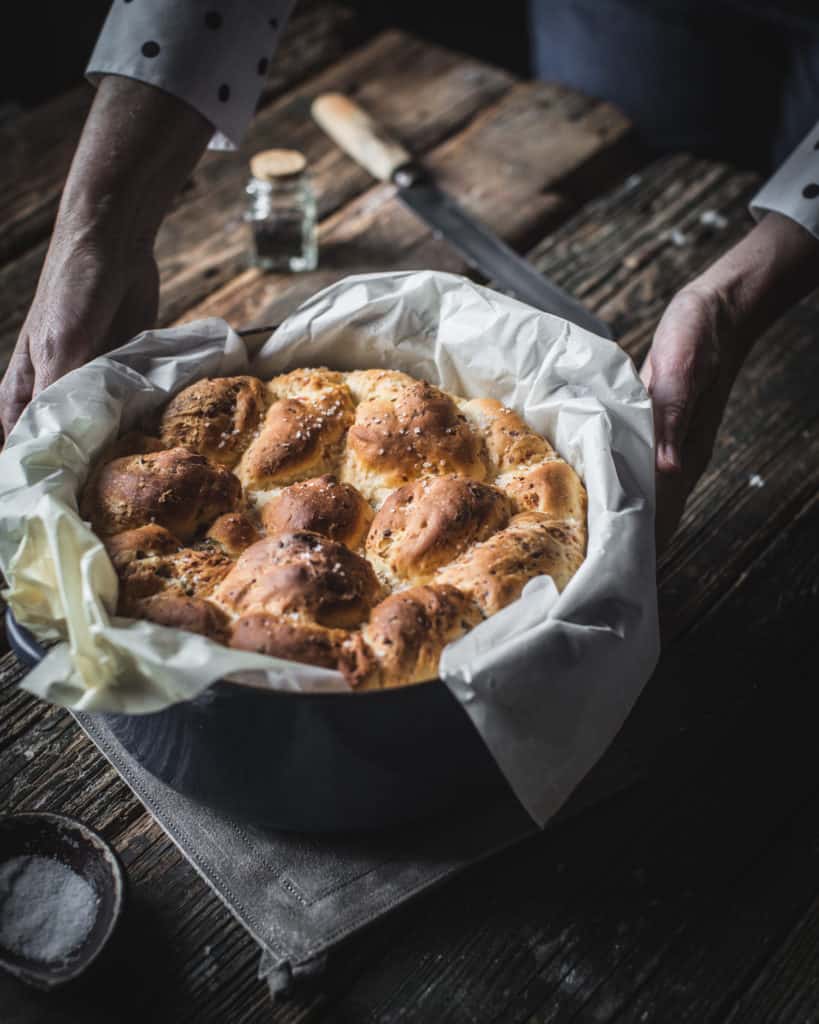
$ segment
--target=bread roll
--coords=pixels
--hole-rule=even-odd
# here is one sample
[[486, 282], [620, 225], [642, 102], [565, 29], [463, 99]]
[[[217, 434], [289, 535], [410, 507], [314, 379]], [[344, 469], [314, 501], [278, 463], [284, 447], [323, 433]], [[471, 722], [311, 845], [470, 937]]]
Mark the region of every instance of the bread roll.
[[103, 537], [133, 528], [153, 523], [164, 527], [183, 541], [191, 540], [196, 533], [207, 528], [219, 515], [237, 508], [241, 501], [241, 484], [230, 471], [187, 449], [176, 447], [167, 450], [118, 458], [104, 465], [85, 490], [81, 504], [81, 512], [91, 523], [96, 533]]
[[568, 524], [554, 522], [549, 516], [536, 512], [525, 512], [514, 516], [508, 526], [485, 541], [470, 548], [458, 559], [438, 572], [435, 583], [452, 585], [477, 604], [484, 616], [490, 616], [518, 598], [527, 582], [538, 575], [550, 575], [561, 592], [583, 561], [583, 548], [576, 528]]
[[360, 686], [377, 669], [365, 648], [360, 633], [324, 627], [299, 618], [283, 619], [262, 611], [241, 616], [233, 625], [229, 642], [232, 647], [334, 670], [341, 672], [351, 686]]
[[485, 539], [508, 523], [511, 512], [511, 502], [505, 494], [492, 486], [454, 475], [423, 479], [403, 486], [390, 495], [375, 517], [366, 541], [366, 553], [382, 580], [394, 587], [403, 583], [420, 583], [429, 581], [437, 569], [453, 560], [471, 545]]
[[264, 415], [266, 404], [265, 387], [259, 379], [249, 376], [203, 379], [179, 392], [166, 407], [161, 420], [160, 435], [166, 447], [181, 446], [206, 456], [214, 462], [229, 467], [236, 465], [241, 454], [250, 443]]
[[346, 451], [341, 470], [341, 479], [354, 485], [367, 499], [378, 507], [395, 488], [425, 476], [456, 474], [483, 481], [487, 472], [484, 444], [449, 395], [427, 383], [418, 381], [408, 384], [389, 379], [383, 386], [374, 385], [370, 396], [358, 405], [347, 439]]
[[[259, 434], [242, 457], [237, 469], [237, 473], [244, 486], [252, 491], [284, 485], [334, 471], [339, 461], [345, 435], [353, 416], [352, 399], [345, 386], [333, 386], [320, 379], [306, 380], [303, 388], [290, 387], [279, 391], [298, 392], [274, 400], [268, 410]], [[271, 382], [271, 393], [276, 394], [275, 382]]]
[[226, 554], [234, 558], [252, 544], [261, 539], [261, 535], [251, 520], [242, 513], [235, 512], [224, 514], [214, 521], [206, 535], [206, 540], [216, 545]]
[[264, 504], [261, 510], [261, 523], [269, 535], [297, 530], [308, 530], [338, 541], [355, 550], [362, 545], [373, 517], [372, 508], [351, 484], [340, 483], [334, 476], [326, 474], [285, 488], [272, 500]]
[[308, 531], [296, 531], [265, 538], [245, 550], [213, 596], [231, 614], [242, 615], [254, 611], [264, 611], [274, 615], [301, 614], [322, 625], [346, 627], [355, 626], [363, 620], [380, 595], [380, 586], [369, 563], [342, 544]]
[[464, 634], [482, 619], [476, 606], [455, 587], [447, 585], [421, 585], [392, 594], [374, 608], [369, 621], [362, 630], [363, 639], [377, 661], [380, 669], [379, 682], [384, 688], [436, 678], [441, 653], [446, 645]]

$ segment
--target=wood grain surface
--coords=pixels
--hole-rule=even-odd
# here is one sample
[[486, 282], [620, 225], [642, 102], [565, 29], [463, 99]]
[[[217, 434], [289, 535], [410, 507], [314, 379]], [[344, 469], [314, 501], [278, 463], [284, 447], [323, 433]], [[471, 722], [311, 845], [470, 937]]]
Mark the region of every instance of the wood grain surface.
[[[736, 385], [710, 467], [692, 497], [680, 531], [658, 566], [664, 654], [653, 679], [598, 772], [626, 760], [638, 781], [627, 791], [481, 865], [354, 939], [335, 954], [322, 981], [273, 1005], [256, 971], [259, 951], [65, 713], [20, 691], [21, 667], [10, 653], [0, 660], [0, 809], [50, 809], [82, 818], [113, 842], [129, 873], [128, 909], [119, 933], [94, 976], [49, 997], [0, 976], [3, 1022], [202, 1021], [531, 1022], [804, 1022], [818, 1018], [815, 964], [819, 930], [819, 781], [815, 776], [819, 455], [817, 391], [819, 302], [815, 297], [785, 316], [755, 347]], [[646, 163], [630, 145], [627, 124], [612, 108], [551, 86], [516, 83], [504, 72], [389, 32], [347, 53], [337, 33], [355, 33], [354, 21], [337, 7], [313, 7], [311, 48], [289, 83], [278, 78], [257, 120], [249, 146], [292, 144], [308, 153], [320, 196], [322, 263], [316, 274], [293, 278], [241, 270], [244, 249], [236, 219], [244, 164], [206, 159], [163, 231], [164, 323], [212, 313], [242, 325], [281, 315], [315, 288], [355, 269], [425, 266], [462, 270], [457, 257], [401, 207], [390, 187], [374, 184], [326, 141], [303, 112], [310, 97], [330, 87], [350, 90], [433, 168], [443, 184], [557, 281], [614, 324], [622, 345], [639, 361], [672, 293], [748, 229], [746, 203], [756, 181], [728, 167], [681, 154]], [[0, 171], [0, 208], [19, 209], [0, 275], [21, 291], [31, 282], [59, 187], [55, 168], [40, 167], [37, 189]], [[44, 115], [31, 115], [27, 138], [48, 134]], [[69, 95], [50, 109], [82, 112], [78, 98]]]

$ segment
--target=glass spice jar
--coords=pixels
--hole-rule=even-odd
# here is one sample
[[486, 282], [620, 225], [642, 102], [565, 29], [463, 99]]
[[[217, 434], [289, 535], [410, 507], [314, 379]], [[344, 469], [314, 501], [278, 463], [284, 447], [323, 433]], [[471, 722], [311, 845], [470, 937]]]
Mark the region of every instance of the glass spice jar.
[[250, 224], [253, 244], [253, 264], [266, 271], [287, 271], [296, 272], [314, 270], [319, 262], [316, 224], [317, 216], [316, 202], [303, 154], [294, 150], [270, 149], [256, 154], [250, 161], [251, 176], [246, 188], [248, 204], [244, 219]]

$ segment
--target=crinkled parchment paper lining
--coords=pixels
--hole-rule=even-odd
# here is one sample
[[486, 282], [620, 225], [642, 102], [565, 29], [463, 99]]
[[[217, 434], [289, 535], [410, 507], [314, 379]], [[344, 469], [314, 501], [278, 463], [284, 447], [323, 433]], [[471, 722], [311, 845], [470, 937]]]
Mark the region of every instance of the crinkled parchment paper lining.
[[454, 275], [429, 272], [353, 276], [320, 292], [289, 318], [252, 359], [241, 340], [223, 321], [211, 319], [168, 330], [146, 332], [122, 348], [66, 375], [30, 403], [0, 456], [0, 563], [8, 581], [7, 599], [17, 619], [42, 640], [60, 640], [22, 685], [39, 696], [76, 709], [148, 712], [194, 696], [219, 677], [249, 674], [273, 687], [306, 690], [346, 688], [338, 673], [229, 649], [201, 637], [149, 623], [115, 618], [117, 579], [103, 547], [77, 513], [77, 495], [96, 455], [122, 430], [139, 428], [177, 391], [201, 377], [251, 372], [266, 377], [303, 365], [327, 365], [342, 370], [382, 366], [403, 370], [461, 395], [493, 397], [517, 410], [534, 429], [545, 434], [582, 476], [589, 494], [589, 547], [585, 563], [559, 597], [549, 577], [531, 581], [520, 599], [444, 650], [440, 676], [459, 699], [522, 803], [541, 825], [557, 810], [615, 736], [654, 666], [659, 650], [655, 578], [652, 419], [650, 402], [627, 356], [612, 342]]

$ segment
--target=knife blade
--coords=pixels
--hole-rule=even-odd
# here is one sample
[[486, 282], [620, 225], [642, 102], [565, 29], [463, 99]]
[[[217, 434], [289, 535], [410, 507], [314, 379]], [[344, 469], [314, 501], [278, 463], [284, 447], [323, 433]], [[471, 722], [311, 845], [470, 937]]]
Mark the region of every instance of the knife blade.
[[402, 144], [393, 139], [359, 106], [343, 94], [326, 92], [314, 100], [311, 108], [314, 119], [342, 149], [379, 180], [392, 182], [396, 187], [398, 196], [405, 205], [459, 252], [468, 264], [501, 289], [536, 308], [562, 317], [607, 338], [613, 338], [611, 328], [569, 294], [547, 278], [442, 190], [423, 166], [416, 162]]

